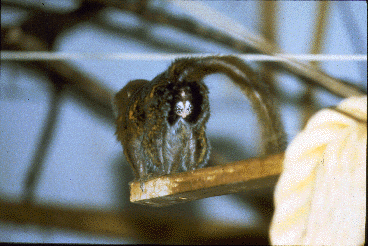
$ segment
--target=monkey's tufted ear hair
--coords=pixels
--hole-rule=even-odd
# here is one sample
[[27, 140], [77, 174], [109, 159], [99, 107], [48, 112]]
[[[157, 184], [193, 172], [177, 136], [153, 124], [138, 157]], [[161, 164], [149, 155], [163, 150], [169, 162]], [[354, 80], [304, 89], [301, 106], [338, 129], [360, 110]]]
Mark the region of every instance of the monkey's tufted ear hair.
[[126, 86], [123, 87], [112, 99], [112, 105], [115, 117], [116, 118], [121, 115], [125, 115], [126, 109], [127, 111], [128, 104], [139, 90], [148, 82], [150, 81], [146, 80], [131, 80], [133, 81], [128, 82]]

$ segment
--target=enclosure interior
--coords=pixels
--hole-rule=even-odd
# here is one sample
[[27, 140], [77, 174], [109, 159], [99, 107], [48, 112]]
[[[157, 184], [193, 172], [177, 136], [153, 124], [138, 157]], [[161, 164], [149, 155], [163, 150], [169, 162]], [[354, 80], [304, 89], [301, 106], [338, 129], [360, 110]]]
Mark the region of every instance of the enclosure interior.
[[[127, 208], [146, 210], [175, 211], [207, 221], [230, 223], [241, 228], [254, 228], [265, 231], [271, 215], [264, 215], [252, 200], [258, 191], [210, 198], [164, 208], [153, 208], [129, 203], [128, 183], [133, 180], [132, 172], [124, 157], [121, 144], [116, 140], [114, 124], [83, 105], [68, 89], [62, 95], [52, 138], [43, 161], [44, 165], [35, 193], [35, 203], [87, 208], [111, 211], [123, 211]], [[30, 165], [39, 146], [40, 138], [50, 108], [53, 86], [45, 74], [22, 66], [12, 61], [1, 61], [0, 100], [0, 200], [18, 202], [23, 200], [24, 181]], [[169, 27], [143, 21], [131, 13], [113, 8], [106, 8], [99, 15], [118, 27], [128, 27], [134, 30], [147, 30], [148, 39], [144, 40], [127, 33], [103, 29], [86, 20], [58, 35], [54, 50], [72, 53], [156, 53], [187, 53], [240, 54], [230, 48]], [[216, 74], [204, 78], [209, 90], [211, 114], [207, 127], [207, 133], [212, 146], [212, 152], [220, 163], [224, 163], [256, 157], [260, 154], [259, 128], [256, 116], [246, 97], [225, 75]], [[367, 54], [367, 6], [366, 1], [330, 2], [326, 33], [321, 54]], [[310, 54], [318, 1], [279, 1], [277, 5], [275, 24], [275, 41], [286, 54]], [[150, 80], [168, 68], [172, 60], [164, 59], [75, 59], [68, 62], [116, 93], [129, 81], [135, 79]], [[110, 237], [58, 228], [16, 224], [0, 221], [0, 241], [14, 242], [79, 243], [138, 243], [136, 239], [121, 237]], [[277, 101], [289, 143], [303, 127], [303, 113], [311, 105], [302, 105], [301, 100], [307, 87], [305, 81], [279, 70], [272, 70], [274, 84], [277, 91]], [[207, 1], [202, 3], [239, 22], [252, 33], [262, 35], [261, 25], [264, 17], [261, 13], [262, 1]], [[360, 87], [366, 92], [367, 63], [348, 60], [338, 61], [323, 61], [318, 64], [321, 70], [333, 77], [345, 80]], [[320, 88], [313, 87], [314, 112], [325, 107], [337, 105], [343, 99]], [[27, 18], [26, 11], [2, 5], [1, 12], [2, 28], [20, 23]], [[77, 7], [77, 1], [37, 1], [37, 4], [48, 11], [69, 11]], [[194, 17], [187, 12], [168, 2], [152, 1], [155, 7], [164, 9], [174, 14]], [[263, 69], [262, 62], [246, 61], [261, 76], [268, 71]], [[259, 191], [258, 197], [263, 197], [272, 207], [272, 189]], [[346, 15], [352, 13], [348, 24]], [[164, 45], [153, 44], [153, 40]]]

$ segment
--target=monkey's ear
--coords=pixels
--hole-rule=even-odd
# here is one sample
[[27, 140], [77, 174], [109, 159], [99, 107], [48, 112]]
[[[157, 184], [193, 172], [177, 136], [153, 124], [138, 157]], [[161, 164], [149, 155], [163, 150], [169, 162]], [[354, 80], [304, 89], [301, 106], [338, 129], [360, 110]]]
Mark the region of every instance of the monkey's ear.
[[134, 96], [138, 90], [139, 90], [148, 82], [150, 82], [147, 80], [133, 80], [129, 82], [112, 98], [112, 105], [114, 113], [116, 118], [121, 115], [125, 115], [129, 101], [132, 101]]

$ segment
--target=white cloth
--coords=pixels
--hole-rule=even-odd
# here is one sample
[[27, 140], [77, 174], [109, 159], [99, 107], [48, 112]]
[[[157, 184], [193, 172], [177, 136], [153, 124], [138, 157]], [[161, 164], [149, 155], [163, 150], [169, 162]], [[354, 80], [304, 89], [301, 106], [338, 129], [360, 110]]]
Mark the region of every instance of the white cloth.
[[367, 96], [350, 98], [343, 101], [337, 108], [361, 120], [356, 120], [344, 114], [333, 109], [323, 109], [311, 118], [306, 127], [293, 141], [287, 148], [283, 165], [283, 171], [277, 184], [275, 192], [275, 211], [271, 225], [270, 234], [271, 244], [346, 245], [363, 245], [365, 240], [366, 201], [366, 159], [367, 137]]

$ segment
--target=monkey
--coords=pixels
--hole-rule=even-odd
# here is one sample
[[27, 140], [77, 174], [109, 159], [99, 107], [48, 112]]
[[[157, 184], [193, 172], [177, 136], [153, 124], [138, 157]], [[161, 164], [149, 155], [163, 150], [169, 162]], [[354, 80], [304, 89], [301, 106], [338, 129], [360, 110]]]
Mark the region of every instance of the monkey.
[[261, 83], [252, 70], [239, 58], [232, 56], [210, 56], [206, 57], [181, 58], [174, 61], [168, 69], [151, 80], [133, 80], [117, 93], [114, 99], [114, 105], [117, 111], [116, 126], [117, 139], [122, 143], [125, 155], [133, 170], [136, 180], [144, 181], [150, 178], [169, 174], [194, 170], [205, 167], [209, 159], [211, 147], [206, 134], [206, 124], [210, 117], [209, 92], [203, 80], [206, 75], [217, 73], [224, 73], [237, 85], [250, 100], [255, 111], [257, 113], [262, 132], [264, 154], [271, 154], [283, 151], [286, 146], [284, 139], [285, 135], [280, 118], [277, 113], [272, 96], [267, 85]]
[[132, 80], [121, 90], [115, 95], [115, 107], [118, 112], [116, 123], [118, 140], [122, 143], [126, 158], [132, 167], [137, 180], [145, 180], [151, 177], [192, 170], [206, 166], [210, 153], [210, 145], [206, 133], [206, 124], [209, 118], [209, 108], [208, 89], [202, 80], [187, 80], [175, 71], [163, 73], [151, 81], [141, 80]]

